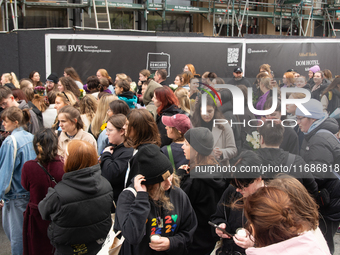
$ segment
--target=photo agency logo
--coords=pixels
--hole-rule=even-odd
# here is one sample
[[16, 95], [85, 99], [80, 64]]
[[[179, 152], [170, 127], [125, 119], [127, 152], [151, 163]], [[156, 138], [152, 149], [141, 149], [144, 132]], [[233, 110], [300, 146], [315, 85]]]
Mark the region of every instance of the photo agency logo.
[[[244, 115], [245, 111], [245, 102], [244, 95], [240, 88], [234, 85], [224, 84], [216, 84], [214, 88], [207, 84], [203, 83], [198, 83], [201, 85], [197, 88], [202, 92], [201, 101], [201, 115], [207, 115], [207, 97], [210, 96], [217, 107], [216, 97], [218, 100], [222, 106], [222, 101], [216, 89], [229, 89], [233, 98], [233, 115]], [[311, 93], [307, 89], [299, 88], [290, 88], [281, 88], [281, 115], [286, 115], [286, 105], [293, 104], [298, 108], [306, 115], [311, 115], [311, 113], [302, 105], [311, 99]], [[280, 122], [283, 127], [295, 127], [297, 124], [296, 120], [288, 119], [290, 120], [270, 119], [263, 120], [261, 119], [252, 119], [247, 122], [244, 119], [243, 122], [233, 122], [232, 120], [220, 119], [213, 119], [213, 128], [217, 125], [229, 123], [231, 126], [236, 125], [240, 125], [252, 127], [260, 127], [264, 125], [264, 121], [268, 121], [272, 122], [272, 128], [276, 122]], [[275, 86], [272, 91], [272, 105], [270, 109], [264, 110], [259, 110], [254, 107], [253, 102], [253, 88], [247, 88], [247, 105], [249, 109], [254, 115], [261, 116], [269, 115], [275, 112], [278, 102], [278, 91]], [[287, 93], [302, 93], [306, 95], [306, 98], [296, 99], [287, 99]], [[286, 120], [290, 124], [285, 124]], [[291, 122], [295, 122], [293, 126]]]

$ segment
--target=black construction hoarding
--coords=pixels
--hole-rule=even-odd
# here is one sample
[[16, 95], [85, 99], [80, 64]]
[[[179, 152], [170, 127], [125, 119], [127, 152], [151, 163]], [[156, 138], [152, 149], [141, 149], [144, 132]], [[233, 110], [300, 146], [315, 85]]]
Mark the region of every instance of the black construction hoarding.
[[173, 83], [176, 75], [181, 73], [186, 64], [191, 63], [195, 66], [197, 73], [201, 74], [206, 71], [216, 72], [219, 77], [231, 77], [234, 68], [241, 65], [243, 46], [242, 42], [227, 41], [219, 38], [193, 37], [194, 38], [180, 37], [132, 36], [90, 35], [47, 34], [45, 43], [46, 45], [46, 76], [53, 72], [61, 76], [65, 67], [72, 66], [76, 69], [84, 83], [89, 75], [95, 75], [98, 69], [102, 68], [106, 69], [113, 79], [117, 73], [125, 73], [130, 76], [132, 80], [137, 81], [140, 70], [147, 68], [153, 73], [159, 68], [165, 68], [168, 72], [167, 84]]
[[273, 72], [274, 72], [275, 78], [282, 79], [284, 73], [289, 69], [293, 69], [308, 79], [308, 72], [309, 68], [315, 65], [319, 65], [322, 70], [327, 69], [331, 70], [333, 74], [337, 74], [340, 61], [338, 52], [340, 48], [338, 41], [332, 40], [313, 40], [309, 39], [303, 40], [246, 40], [245, 68], [247, 77], [254, 77], [258, 74], [260, 65], [265, 63], [270, 65]]

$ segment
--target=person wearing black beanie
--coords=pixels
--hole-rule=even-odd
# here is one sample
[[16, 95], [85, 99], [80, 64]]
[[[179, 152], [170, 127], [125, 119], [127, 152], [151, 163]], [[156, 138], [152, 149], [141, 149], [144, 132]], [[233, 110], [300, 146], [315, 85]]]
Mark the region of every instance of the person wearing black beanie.
[[209, 167], [220, 167], [219, 163], [210, 155], [213, 150], [214, 144], [214, 138], [212, 133], [207, 127], [196, 127], [187, 131], [184, 136], [186, 140], [182, 148], [187, 159], [190, 160], [190, 166], [183, 166], [178, 169], [177, 174], [181, 177], [181, 182], [180, 186], [188, 196], [191, 202], [193, 208], [197, 216], [198, 224], [196, 231], [195, 231], [193, 244], [189, 248], [189, 254], [201, 255], [210, 254], [214, 248], [216, 242], [212, 234], [210, 225], [208, 223], [211, 216], [216, 210], [217, 204], [227, 185], [226, 181], [222, 178], [213, 178], [214, 175], [203, 171]]
[[195, 213], [186, 194], [180, 188], [175, 186], [175, 181], [177, 177], [173, 174], [173, 168], [169, 159], [163, 154], [158, 146], [154, 144], [147, 144], [140, 148], [136, 156], [136, 160], [139, 166], [139, 174], [132, 179], [132, 184], [127, 188], [123, 190], [118, 199], [115, 220], [114, 231], [121, 230], [125, 240], [119, 253], [123, 255], [133, 254], [137, 255], [152, 254], [167, 254], [180, 255], [189, 254], [188, 249], [192, 241], [197, 225], [197, 221]]

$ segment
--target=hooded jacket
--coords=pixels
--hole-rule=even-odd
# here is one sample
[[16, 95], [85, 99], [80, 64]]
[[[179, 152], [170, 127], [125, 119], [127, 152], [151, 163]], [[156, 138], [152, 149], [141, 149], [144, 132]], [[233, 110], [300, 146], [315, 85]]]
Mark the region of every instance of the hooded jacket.
[[309, 231], [299, 236], [294, 237], [284, 241], [260, 248], [255, 248], [253, 247], [246, 249], [246, 254], [249, 255], [295, 255], [299, 254], [318, 255], [330, 255], [329, 251], [323, 250], [318, 241], [312, 232]]
[[[304, 140], [300, 152], [300, 154], [305, 161], [310, 166], [318, 166], [326, 165], [330, 170], [329, 166], [340, 167], [340, 142], [332, 135], [339, 131], [339, 127], [337, 121], [332, 118], [326, 117], [325, 119], [321, 119], [315, 122], [304, 136]], [[327, 174], [318, 172], [314, 172], [313, 174], [320, 190], [327, 189], [330, 196], [330, 201], [329, 205], [320, 208], [321, 214], [326, 218], [332, 221], [340, 221], [340, 180], [332, 173], [329, 170]], [[327, 130], [332, 133], [324, 132], [317, 132], [322, 129]]]
[[48, 235], [54, 247], [63, 254], [73, 254], [74, 245], [83, 245], [88, 248], [89, 254], [96, 254], [101, 248], [102, 243], [105, 239], [109, 231], [112, 224], [111, 215], [111, 207], [113, 199], [113, 194], [111, 185], [105, 178], [101, 176], [100, 166], [97, 165], [87, 168], [65, 173], [61, 181], [53, 188], [49, 188], [46, 197], [38, 204], [39, 212], [44, 220], [51, 220], [48, 230]]
[[213, 236], [211, 232], [211, 227], [208, 223], [212, 215], [216, 212], [216, 208], [219, 200], [227, 186], [225, 179], [203, 178], [190, 178], [190, 174], [186, 173], [186, 171], [182, 169], [178, 169], [177, 173], [181, 178], [181, 188], [188, 196], [190, 200], [192, 206], [195, 212], [197, 217], [198, 225], [194, 235], [194, 240], [192, 244], [189, 248], [189, 254], [204, 255], [211, 252], [215, 246], [216, 241]]
[[125, 101], [128, 105], [130, 109], [132, 109], [136, 108], [137, 102], [138, 101], [137, 96], [136, 97], [132, 91], [125, 91], [118, 95], [118, 98], [121, 100]]

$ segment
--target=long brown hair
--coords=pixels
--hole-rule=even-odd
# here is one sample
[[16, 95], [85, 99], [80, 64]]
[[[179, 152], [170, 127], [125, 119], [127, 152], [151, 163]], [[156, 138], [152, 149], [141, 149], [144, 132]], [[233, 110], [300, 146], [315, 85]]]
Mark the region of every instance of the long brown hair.
[[[143, 144], [152, 143], [150, 144], [155, 144], [159, 146], [161, 145], [160, 135], [158, 131], [158, 128], [153, 116], [148, 110], [144, 109], [134, 109], [127, 115], [129, 123], [126, 138], [126, 147], [131, 147], [136, 148]], [[133, 135], [131, 135], [132, 129], [133, 131]]]
[[76, 97], [80, 97], [81, 93], [78, 86], [77, 85], [72, 78], [68, 77], [60, 77], [59, 80], [63, 86], [65, 90], [71, 91]]
[[244, 201], [244, 209], [245, 215], [248, 220], [246, 228], [255, 239], [255, 243], [256, 247], [263, 247], [283, 241], [284, 241], [297, 236], [301, 233], [308, 229], [308, 222], [299, 216], [294, 209], [294, 206], [288, 194], [282, 190], [275, 187], [261, 187], [253, 194], [248, 197]]
[[330, 91], [334, 89], [335, 89], [339, 90], [338, 85], [340, 85], [340, 78], [338, 77], [339, 78], [335, 78], [327, 88], [323, 91], [322, 96], [327, 94]]
[[78, 74], [74, 68], [72, 67], [66, 67], [64, 70], [64, 72], [68, 75], [74, 80], [78, 81], [82, 83], [82, 82]]
[[68, 156], [64, 166], [64, 172], [70, 172], [93, 166], [97, 164], [98, 164], [98, 160], [97, 151], [95, 147], [93, 145], [86, 141], [82, 140], [73, 140], [68, 143], [68, 144], [66, 148], [66, 152]]
[[[84, 124], [83, 123], [82, 119], [81, 119], [79, 110], [71, 106], [68, 105], [61, 108], [58, 113], [58, 117], [61, 114], [65, 114], [65, 117], [69, 120], [76, 125], [77, 130], [83, 129]], [[77, 121], [74, 120], [76, 119]]]

